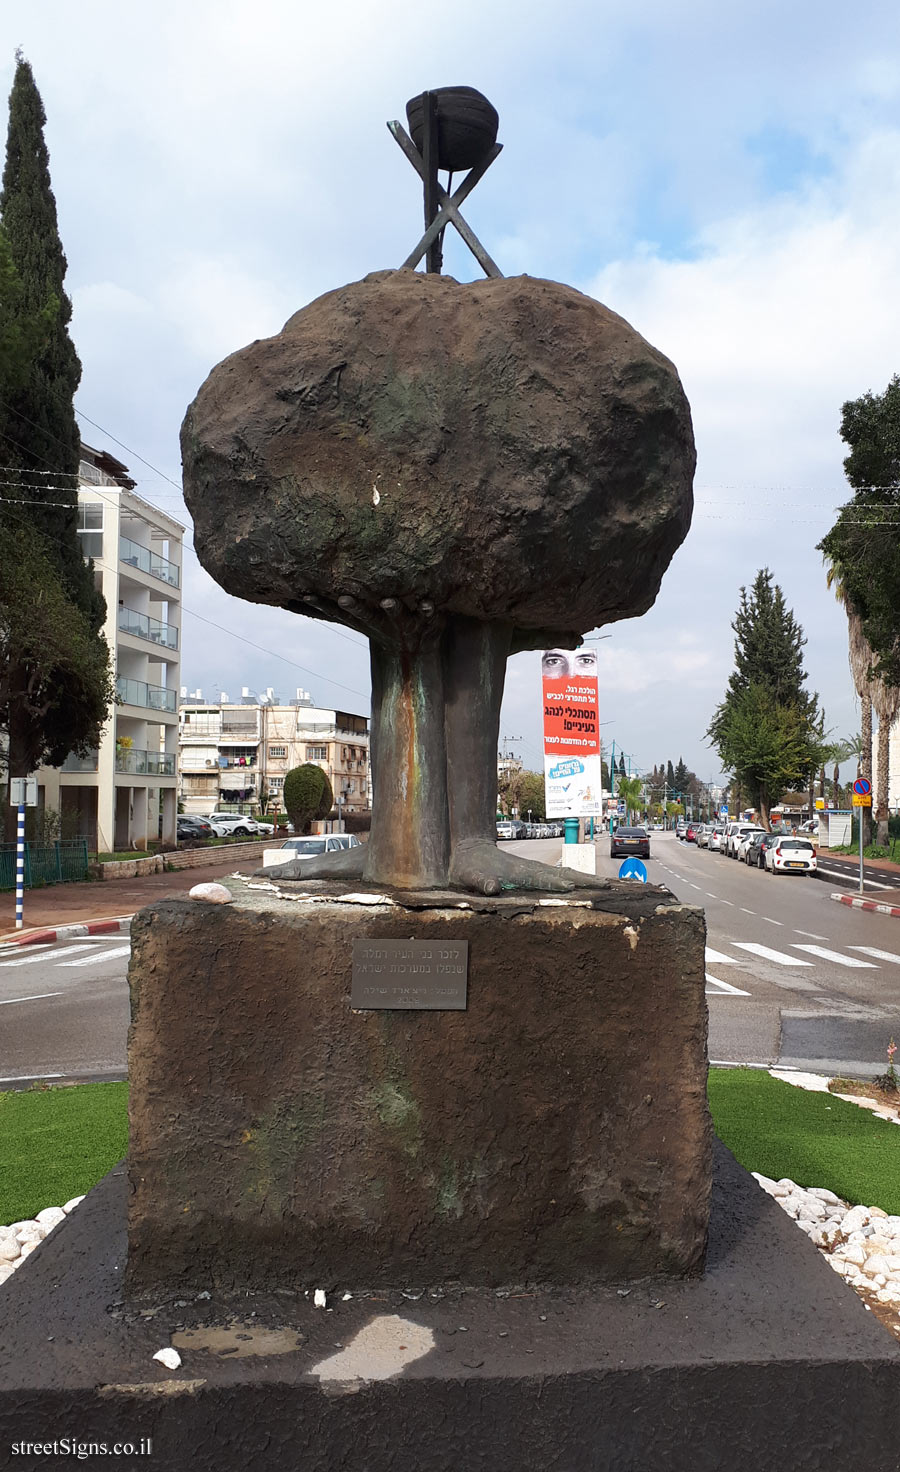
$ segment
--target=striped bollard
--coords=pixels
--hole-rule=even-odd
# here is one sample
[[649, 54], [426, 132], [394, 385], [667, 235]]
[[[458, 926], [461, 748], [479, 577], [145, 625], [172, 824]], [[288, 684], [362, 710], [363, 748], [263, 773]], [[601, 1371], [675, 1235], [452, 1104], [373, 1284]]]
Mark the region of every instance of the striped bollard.
[[25, 841], [25, 803], [19, 803], [17, 812], [16, 891], [16, 915], [15, 926], [17, 930], [23, 928]]

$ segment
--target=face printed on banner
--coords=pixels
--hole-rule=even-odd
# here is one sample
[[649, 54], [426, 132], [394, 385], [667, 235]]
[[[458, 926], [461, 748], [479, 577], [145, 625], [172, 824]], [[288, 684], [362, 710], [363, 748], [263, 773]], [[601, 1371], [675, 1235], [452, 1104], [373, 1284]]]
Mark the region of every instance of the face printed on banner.
[[596, 677], [598, 669], [596, 651], [582, 648], [575, 651], [556, 649], [544, 651], [542, 657], [542, 674], [545, 679], [555, 679], [578, 674]]

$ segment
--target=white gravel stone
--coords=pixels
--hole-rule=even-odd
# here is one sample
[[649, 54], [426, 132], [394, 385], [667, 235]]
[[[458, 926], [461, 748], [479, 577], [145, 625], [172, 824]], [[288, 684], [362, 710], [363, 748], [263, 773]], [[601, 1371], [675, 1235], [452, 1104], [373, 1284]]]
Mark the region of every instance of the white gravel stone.
[[825, 1188], [811, 1187], [807, 1189], [807, 1194], [816, 1198], [828, 1204], [841, 1206], [843, 1209], [846, 1205], [835, 1193]]
[[324, 1290], [320, 1289], [316, 1289], [314, 1293], [314, 1306], [317, 1308], [326, 1308], [326, 1294]]
[[66, 1215], [70, 1214], [85, 1198], [84, 1195], [79, 1195], [65, 1203], [62, 1209]]
[[868, 1207], [870, 1219], [887, 1220], [888, 1214], [882, 1209], [876, 1206]]
[[171, 1347], [166, 1347], [156, 1352], [152, 1357], [154, 1361], [158, 1361], [170, 1370], [174, 1370], [180, 1367], [182, 1363], [181, 1357], [177, 1350]]
[[45, 1228], [48, 1232], [65, 1220], [65, 1211], [61, 1208], [55, 1207], [51, 1207], [43, 1210], [37, 1214], [36, 1221]]
[[207, 882], [195, 885], [189, 891], [189, 897], [199, 901], [217, 904], [226, 904], [234, 902], [230, 892], [224, 885], [213, 882]]
[[12, 1264], [4, 1261], [0, 1261], [0, 1284], [4, 1283], [9, 1277], [11, 1277], [15, 1270]]
[[35, 1240], [25, 1241], [22, 1246], [20, 1256], [20, 1260], [25, 1258], [40, 1245], [40, 1240]]
[[846, 1244], [841, 1250], [841, 1256], [846, 1263], [862, 1268], [866, 1261], [866, 1256], [864, 1250], [857, 1245]]
[[860, 1230], [870, 1222], [870, 1213], [868, 1208], [860, 1205], [851, 1209], [843, 1219], [843, 1229], [846, 1236]]
[[15, 1237], [0, 1238], [0, 1263], [13, 1261], [19, 1257], [21, 1249], [21, 1245]]
[[36, 1221], [28, 1221], [18, 1225], [16, 1236], [20, 1244], [41, 1242], [46, 1235], [46, 1229]]

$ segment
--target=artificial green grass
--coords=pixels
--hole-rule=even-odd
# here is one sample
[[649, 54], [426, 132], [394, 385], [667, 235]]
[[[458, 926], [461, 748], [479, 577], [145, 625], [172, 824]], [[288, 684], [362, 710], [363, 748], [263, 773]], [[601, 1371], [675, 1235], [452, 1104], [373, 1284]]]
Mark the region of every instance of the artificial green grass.
[[744, 1167], [777, 1180], [786, 1176], [801, 1186], [827, 1187], [849, 1203], [880, 1207], [890, 1214], [900, 1214], [900, 1125], [873, 1117], [869, 1111], [827, 1093], [814, 1093], [772, 1078], [763, 1070], [712, 1068], [709, 1075], [708, 1094], [716, 1132]]
[[[775, 1179], [788, 1177], [803, 1186], [825, 1186], [849, 1202], [878, 1206], [892, 1214], [900, 1214], [900, 1126], [874, 1118], [868, 1111], [825, 1093], [813, 1093], [772, 1078], [764, 1070], [712, 1068], [709, 1075], [709, 1100], [716, 1132], [744, 1167]], [[60, 1205], [90, 1189], [127, 1151], [127, 1083], [107, 1083], [0, 1094], [0, 1224], [28, 1218], [47, 1206]]]
[[31, 1218], [45, 1207], [59, 1206], [90, 1189], [127, 1152], [127, 1083], [102, 1083], [67, 1087], [0, 1093], [0, 1224]]

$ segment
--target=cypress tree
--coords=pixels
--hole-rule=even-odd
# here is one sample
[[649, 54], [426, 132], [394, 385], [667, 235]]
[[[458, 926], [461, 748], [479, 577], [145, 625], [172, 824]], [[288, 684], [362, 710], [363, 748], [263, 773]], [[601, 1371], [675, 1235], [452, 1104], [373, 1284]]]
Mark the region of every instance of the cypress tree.
[[768, 826], [768, 811], [788, 785], [800, 785], [819, 765], [824, 747], [823, 719], [816, 694], [804, 689], [807, 677], [802, 660], [806, 638], [768, 569], [760, 570], [749, 592], [742, 586], [739, 605], [732, 627], [735, 633], [734, 667], [724, 699], [714, 714], [707, 731], [723, 762]]
[[[108, 647], [100, 634], [106, 604], [95, 588], [92, 568], [84, 563], [77, 531], [77, 475], [81, 445], [72, 401], [82, 372], [68, 329], [72, 307], [64, 289], [66, 262], [59, 234], [44, 133], [45, 112], [29, 63], [19, 54], [10, 100], [6, 159], [0, 196], [0, 215], [7, 250], [3, 311], [5, 324], [30, 346], [25, 363], [18, 359], [0, 381], [0, 461], [8, 470], [0, 479], [15, 483], [0, 495], [3, 549], [0, 564], [0, 606], [4, 611], [4, 668], [0, 694], [0, 725], [8, 734], [10, 775], [25, 775], [43, 762], [60, 763], [68, 750], [83, 750], [96, 743], [111, 699]], [[31, 622], [18, 570], [25, 564], [34, 571], [35, 618], [45, 590], [54, 610], [56, 636], [42, 653], [31, 638], [17, 644], [17, 630], [28, 630]], [[64, 629], [71, 629], [71, 647], [64, 648]]]

